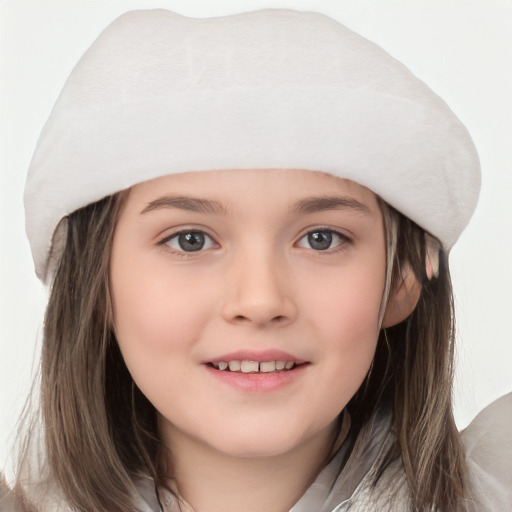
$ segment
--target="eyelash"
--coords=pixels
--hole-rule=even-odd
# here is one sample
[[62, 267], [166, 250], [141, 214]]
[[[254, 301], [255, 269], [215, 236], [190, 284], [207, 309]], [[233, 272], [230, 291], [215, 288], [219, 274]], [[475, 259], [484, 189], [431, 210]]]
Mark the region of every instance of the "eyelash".
[[[315, 249], [312, 247], [305, 247], [304, 248], [313, 250], [314, 252], [319, 253], [332, 254], [333, 252], [337, 252], [346, 249], [348, 244], [352, 243], [352, 239], [342, 232], [332, 228], [322, 227], [317, 228], [308, 230], [298, 241], [295, 246], [302, 247], [299, 243], [303, 240], [314, 234], [318, 234], [319, 233], [333, 235], [339, 238], [339, 242], [333, 247], [328, 247], [324, 249]], [[335, 240], [331, 240], [332, 243]]]
[[[171, 251], [178, 256], [189, 257], [195, 253], [201, 252], [205, 249], [204, 245], [208, 245], [207, 250], [217, 245], [213, 238], [202, 230], [198, 229], [184, 229], [165, 237], [165, 238], [158, 242], [158, 245], [163, 247]], [[173, 247], [169, 244], [173, 239], [177, 240], [179, 245], [179, 237], [184, 235], [198, 235], [203, 237], [204, 244], [196, 250], [187, 251], [182, 248], [184, 247]]]
[[[189, 257], [196, 253], [212, 248], [217, 245], [213, 238], [202, 230], [186, 229], [171, 234], [158, 242], [158, 246], [166, 246], [165, 248], [172, 251], [176, 255], [184, 257]], [[328, 254], [345, 249], [352, 241], [346, 234], [332, 228], [321, 227], [307, 231], [296, 243], [295, 246], [313, 250], [315, 252]], [[202, 238], [200, 247], [196, 250], [192, 250], [188, 251], [184, 249], [178, 238], [184, 235], [189, 235], [198, 236]], [[327, 235], [327, 247], [323, 248], [324, 249], [311, 247], [313, 241], [310, 237], [316, 234]], [[169, 243], [175, 239], [180, 247], [174, 247]], [[333, 248], [331, 246], [335, 239], [335, 237], [339, 237], [339, 241]], [[309, 247], [300, 244], [303, 240], [307, 240]], [[318, 243], [322, 245], [321, 239]], [[192, 244], [194, 239], [191, 239]]]

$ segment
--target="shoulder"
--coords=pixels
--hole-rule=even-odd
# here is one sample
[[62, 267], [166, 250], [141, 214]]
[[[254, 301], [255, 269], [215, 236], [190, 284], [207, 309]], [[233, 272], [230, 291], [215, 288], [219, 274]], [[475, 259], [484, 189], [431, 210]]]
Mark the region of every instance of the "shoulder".
[[512, 392], [495, 401], [478, 414], [470, 424], [461, 434], [466, 450], [466, 457], [469, 480], [472, 492], [478, 504], [479, 512], [496, 512], [512, 510]]
[[[469, 483], [468, 493], [471, 497], [465, 508], [474, 512], [510, 512], [512, 508], [512, 393], [497, 400], [480, 412], [467, 428], [460, 434], [466, 450], [466, 461]], [[380, 439], [381, 453], [374, 464], [372, 470], [368, 471], [350, 499], [339, 503], [331, 512], [354, 512], [372, 510], [392, 510], [396, 512], [410, 510], [410, 496], [401, 460], [396, 460], [390, 464], [375, 483], [373, 470], [378, 466], [389, 442], [394, 437], [390, 433], [387, 438]]]
[[0, 512], [72, 512], [71, 508], [67, 505], [58, 492], [55, 492], [54, 486], [48, 485], [46, 481], [37, 481], [29, 482], [25, 480], [25, 485], [16, 484], [12, 486], [7, 482], [4, 475], [0, 472]]
[[8, 485], [3, 475], [0, 472], [0, 512], [25, 512], [26, 509], [16, 499], [13, 492]]

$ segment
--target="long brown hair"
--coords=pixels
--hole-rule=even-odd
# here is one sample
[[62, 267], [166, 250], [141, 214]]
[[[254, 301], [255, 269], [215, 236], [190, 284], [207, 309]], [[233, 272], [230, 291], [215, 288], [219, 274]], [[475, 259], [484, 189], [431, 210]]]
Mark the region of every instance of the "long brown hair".
[[[67, 217], [67, 241], [55, 275], [45, 318], [41, 376], [41, 409], [44, 432], [47, 479], [54, 482], [70, 508], [76, 511], [128, 512], [134, 509], [132, 497], [139, 479], [144, 475], [153, 478], [156, 488], [165, 485], [166, 471], [160, 464], [163, 447], [159, 440], [155, 409], [134, 384], [125, 366], [112, 330], [112, 315], [109, 291], [109, 265], [114, 229], [127, 193], [120, 193], [78, 210]], [[463, 447], [453, 419], [451, 396], [454, 330], [452, 293], [446, 255], [441, 254], [439, 276], [430, 280], [425, 277], [425, 232], [411, 221], [388, 206], [383, 206], [388, 246], [389, 287], [393, 287], [401, 278], [401, 269], [408, 265], [424, 283], [418, 305], [408, 319], [396, 326], [381, 332], [372, 369], [360, 389], [347, 406], [352, 418], [352, 431], [356, 435], [378, 407], [389, 404], [396, 439], [381, 467], [381, 474], [390, 462], [401, 459], [410, 492], [413, 511], [441, 510], [445, 512], [459, 510], [465, 493]], [[20, 480], [15, 487], [19, 495], [24, 483]]]
[[410, 316], [395, 326], [381, 330], [371, 370], [360, 388], [347, 407], [351, 414], [353, 431], [359, 431], [378, 407], [387, 404], [392, 409], [392, 428], [396, 437], [377, 474], [378, 479], [393, 460], [401, 459], [411, 498], [411, 507], [414, 512], [437, 510], [452, 512], [463, 510], [467, 490], [464, 448], [453, 417], [452, 390], [454, 363], [455, 326], [453, 296], [447, 254], [441, 250], [439, 256], [439, 269], [437, 277], [427, 276], [425, 267], [428, 237], [420, 227], [388, 205], [383, 205], [387, 244], [388, 268], [391, 278], [387, 284], [387, 289], [396, 289], [402, 281], [404, 271], [412, 271], [423, 285], [418, 303]]

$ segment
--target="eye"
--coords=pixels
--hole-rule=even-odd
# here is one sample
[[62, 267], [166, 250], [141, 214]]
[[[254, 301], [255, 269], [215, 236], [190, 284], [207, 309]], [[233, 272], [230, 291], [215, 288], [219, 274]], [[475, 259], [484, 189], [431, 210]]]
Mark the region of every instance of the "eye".
[[300, 247], [309, 248], [318, 251], [325, 251], [341, 245], [349, 240], [347, 237], [335, 231], [327, 229], [318, 229], [308, 233], [300, 239], [297, 245]]
[[179, 252], [195, 252], [214, 247], [215, 243], [210, 236], [200, 231], [181, 231], [183, 232], [176, 233], [165, 239], [160, 243], [167, 245], [171, 248]]

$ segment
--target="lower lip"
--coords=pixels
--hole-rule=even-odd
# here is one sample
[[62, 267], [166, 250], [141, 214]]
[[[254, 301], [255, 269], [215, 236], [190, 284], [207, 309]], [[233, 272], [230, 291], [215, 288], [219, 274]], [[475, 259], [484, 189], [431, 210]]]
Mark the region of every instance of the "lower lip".
[[248, 373], [224, 371], [218, 370], [205, 364], [205, 367], [212, 376], [222, 382], [242, 391], [252, 393], [266, 393], [279, 390], [291, 384], [303, 375], [308, 364], [302, 364], [290, 370], [273, 373]]

